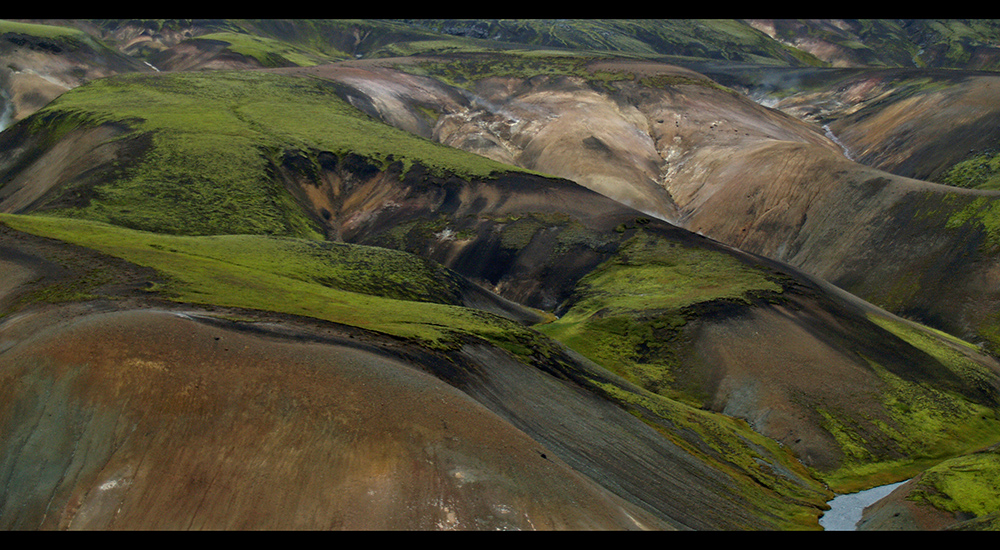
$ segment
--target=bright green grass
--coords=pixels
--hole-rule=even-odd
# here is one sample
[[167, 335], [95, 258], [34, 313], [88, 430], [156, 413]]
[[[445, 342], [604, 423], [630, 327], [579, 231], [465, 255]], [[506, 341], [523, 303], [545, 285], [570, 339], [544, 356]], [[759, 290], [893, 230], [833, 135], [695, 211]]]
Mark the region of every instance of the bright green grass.
[[0, 34], [12, 33], [16, 33], [52, 39], [69, 39], [77, 42], [90, 41], [89, 37], [84, 32], [79, 30], [61, 26], [18, 22], [5, 20], [0, 20]]
[[571, 308], [557, 321], [537, 327], [543, 332], [647, 390], [679, 399], [685, 399], [673, 385], [672, 371], [677, 365], [677, 343], [672, 341], [686, 321], [685, 308], [699, 303], [720, 300], [746, 301], [752, 293], [780, 293], [782, 288], [769, 273], [743, 263], [729, 255], [670, 242], [640, 231], [624, 245], [619, 254], [583, 278], [576, 289], [576, 298]]
[[321, 319], [415, 340], [433, 348], [452, 349], [463, 336], [477, 336], [509, 349], [514, 342], [530, 343], [540, 339], [537, 334], [512, 321], [483, 312], [454, 305], [408, 299], [437, 299], [433, 284], [443, 284], [437, 279], [428, 279], [440, 270], [420, 259], [392, 251], [347, 245], [330, 247], [308, 241], [261, 236], [173, 236], [133, 230], [91, 221], [39, 216], [1, 215], [0, 221], [15, 229], [91, 248], [139, 265], [154, 268], [169, 281], [156, 291], [178, 302], [272, 311]]
[[56, 137], [76, 127], [123, 121], [137, 132], [151, 136], [151, 147], [143, 158], [130, 160], [115, 180], [96, 186], [90, 204], [49, 213], [92, 219], [133, 228], [177, 234], [270, 234], [317, 238], [317, 234], [281, 184], [269, 174], [268, 164], [280, 162], [282, 150], [327, 151], [340, 155], [355, 153], [384, 166], [400, 160], [405, 169], [419, 162], [436, 175], [455, 174], [466, 178], [483, 177], [518, 169], [435, 143], [375, 121], [338, 98], [330, 86], [314, 79], [249, 71], [207, 73], [137, 74], [101, 79], [67, 92], [28, 120], [35, 130], [50, 130]]
[[912, 345], [931, 354], [944, 365], [964, 379], [970, 382], [984, 381], [990, 377], [991, 371], [985, 367], [972, 360], [958, 350], [954, 346], [976, 353], [980, 353], [980, 349], [972, 344], [954, 336], [938, 330], [923, 326], [917, 327], [904, 322], [895, 320], [880, 315], [868, 314], [869, 319], [895, 334]]
[[922, 478], [910, 493], [909, 500], [934, 506], [939, 509], [954, 513], [969, 513], [979, 517], [995, 514], [1000, 510], [1000, 449], [994, 447], [992, 450], [973, 453], [945, 461], [923, 472]]
[[310, 52], [293, 46], [285, 42], [265, 37], [233, 32], [216, 32], [195, 37], [194, 40], [216, 40], [228, 43], [227, 49], [235, 53], [256, 59], [265, 67], [271, 67], [286, 66], [290, 63], [299, 66], [311, 66], [321, 63], [345, 59], [351, 57], [342, 52], [333, 52], [333, 55], [321, 55], [317, 52]]
[[233, 147], [224, 148], [218, 143], [206, 143], [207, 155], [230, 154], [233, 149], [252, 144], [265, 147], [313, 147], [339, 154], [350, 152], [384, 162], [390, 157], [408, 164], [418, 162], [437, 172], [451, 171], [460, 175], [484, 177], [516, 168], [431, 142], [373, 120], [337, 97], [332, 87], [312, 78], [251, 71], [213, 71], [208, 73], [134, 74], [99, 80], [66, 93], [44, 111], [85, 113], [93, 122], [117, 120], [142, 120], [139, 130], [175, 134], [189, 141], [184, 152], [189, 156], [199, 147], [199, 139], [237, 139]]
[[[1000, 441], [1000, 417], [996, 410], [958, 395], [929, 386], [904, 380], [869, 359], [872, 368], [886, 386], [878, 395], [888, 418], [884, 422], [873, 419], [860, 420], [871, 424], [862, 430], [858, 419], [850, 419], [831, 410], [820, 410], [826, 420], [825, 428], [833, 435], [844, 452], [843, 465], [836, 471], [822, 474], [823, 479], [832, 487], [843, 492], [907, 478], [941, 461]], [[959, 350], [976, 351], [975, 346], [943, 333], [925, 332], [906, 323], [870, 314], [870, 319], [908, 343], [926, 352], [972, 387], [987, 385], [996, 378], [996, 374], [968, 357]], [[904, 458], [890, 458], [886, 451], [889, 445]]]

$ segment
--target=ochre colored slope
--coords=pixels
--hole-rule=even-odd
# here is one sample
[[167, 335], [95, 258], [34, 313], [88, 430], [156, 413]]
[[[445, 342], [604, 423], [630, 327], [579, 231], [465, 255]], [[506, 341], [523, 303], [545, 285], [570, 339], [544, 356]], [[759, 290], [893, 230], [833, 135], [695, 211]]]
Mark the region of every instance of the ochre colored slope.
[[29, 316], [3, 323], [4, 341], [16, 340], [3, 354], [3, 403], [5, 493], [0, 509], [7, 529], [65, 528], [70, 529], [567, 529], [667, 527], [577, 474], [539, 444], [454, 388], [385, 355], [341, 345], [283, 341], [200, 324], [177, 314], [154, 310], [86, 315], [60, 323]]
[[[310, 343], [335, 354], [341, 346], [363, 350], [430, 375], [477, 402], [538, 443], [538, 453], [558, 457], [573, 470], [657, 518], [650, 526], [702, 529], [729, 528], [754, 529], [813, 527], [826, 492], [787, 451], [747, 429], [744, 423], [649, 395], [595, 364], [537, 336], [494, 344], [468, 336], [447, 346], [427, 347], [421, 340], [365, 330], [358, 326], [392, 324], [394, 316], [384, 311], [373, 320], [359, 310], [343, 318], [343, 302], [305, 309], [305, 317], [244, 308], [212, 306], [221, 289], [203, 286], [193, 294], [164, 273], [131, 264], [93, 250], [6, 229], [0, 232], [0, 243], [23, 282], [0, 301], [9, 307], [4, 318], [0, 365], [11, 366], [10, 378], [32, 387], [33, 365], [48, 364], [37, 353], [39, 338], [90, 319], [106, 319], [108, 325], [88, 321], [84, 333], [99, 336], [105, 326], [112, 333], [107, 345], [88, 355], [96, 362], [106, 353], [111, 364], [124, 358], [112, 348], [128, 348], [131, 320], [155, 313], [145, 339], [171, 335], [171, 330], [156, 328], [163, 321], [197, 323], [155, 349], [137, 357], [148, 363], [175, 357], [181, 364], [209, 365], [209, 370], [196, 370], [198, 385], [232, 388], [243, 365], [267, 364], [278, 370], [269, 383], [278, 393], [289, 353], [285, 346], [267, 347], [274, 339], [290, 344]], [[102, 230], [116, 235], [111, 248], [185, 277], [171, 268], [184, 248], [203, 260], [215, 250], [187, 248], [197, 243], [219, 243], [218, 237], [187, 237], [144, 246], [133, 232], [107, 226]], [[28, 479], [11, 494], [34, 507], [48, 495], [28, 494], [38, 485], [34, 465], [41, 462], [59, 478], [67, 457], [56, 451], [39, 460], [18, 460], [14, 449], [7, 467], [10, 479]], [[234, 263], [232, 273], [213, 271], [202, 276], [219, 276], [245, 287], [243, 293], [266, 309], [269, 294], [287, 293], [287, 287], [257, 296], [258, 287], [274, 278], [259, 271], [251, 283]], [[244, 388], [259, 400], [259, 390], [241, 387], [196, 403], [227, 419], [254, 405], [226, 397]], [[264, 343], [248, 344], [257, 359], [225, 365], [227, 330]], [[74, 240], [101, 229], [89, 223], [23, 217], [21, 221], [40, 230], [36, 223], [79, 224], [63, 238]], [[11, 396], [11, 414], [33, 409], [36, 391]], [[169, 433], [189, 420], [186, 416], [163, 415], [154, 431]], [[280, 415], [292, 416], [318, 397], [285, 402]], [[186, 294], [206, 309], [178, 303], [170, 289]], [[213, 513], [238, 521], [223, 501]], [[297, 302], [277, 304], [278, 309], [307, 304], [308, 291]], [[87, 373], [92, 361], [59, 372]], [[153, 521], [158, 509], [150, 506], [138, 521]], [[30, 417], [10, 420], [32, 433]], [[425, 320], [446, 331], [447, 317]], [[332, 315], [348, 324], [321, 321], [314, 316]], [[202, 457], [206, 464], [226, 458], [218, 453]], [[99, 376], [88, 379], [96, 391], [105, 385]], [[488, 518], [492, 512], [478, 508], [471, 516]], [[234, 248], [247, 239], [221, 238]], [[18, 509], [11, 509], [8, 521], [21, 521]], [[268, 468], [281, 462], [261, 465], [263, 477], [272, 475]], [[301, 247], [316, 251], [315, 243], [303, 241]], [[407, 433], [385, 429], [409, 442]], [[24, 440], [12, 437], [8, 442], [17, 448]], [[274, 517], [273, 522], [287, 524], [289, 517]], [[234, 446], [220, 434], [219, 445]], [[417, 307], [397, 302], [398, 310]], [[406, 399], [398, 399], [399, 407], [410, 407]], [[372, 368], [387, 372], [376, 360]], [[227, 252], [228, 262], [240, 261]], [[487, 318], [465, 317], [478, 323]], [[9, 383], [12, 392], [23, 386]], [[166, 237], [146, 234], [142, 239]], [[628, 396], [641, 398], [635, 405]], [[239, 486], [233, 492], [253, 489]]]
[[[383, 60], [382, 67], [346, 62], [307, 71], [347, 86], [342, 94], [366, 98], [369, 113], [398, 125], [396, 112], [436, 113], [424, 119], [432, 137], [450, 145], [567, 178], [636, 209], [752, 253], [782, 261], [835, 284], [879, 306], [987, 346], [998, 346], [996, 279], [992, 211], [996, 193], [968, 191], [898, 176], [850, 160], [818, 123], [808, 123], [760, 105], [685, 69], [650, 63], [593, 63], [589, 82], [582, 76], [482, 78], [461, 102], [453, 90], [430, 78], [422, 80], [387, 69], [393, 60]], [[872, 107], [847, 117], [836, 128], [853, 149], [871, 148], [897, 156], [891, 166], [929, 161], [927, 151], [938, 151], [943, 127], [960, 123], [948, 150], [955, 154], [972, 139], [983, 147], [984, 124], [993, 119], [988, 100], [989, 78], [962, 79], [958, 83], [937, 93], [940, 81], [928, 85], [932, 91], [880, 107], [875, 91], [856, 91]], [[943, 157], [936, 162], [912, 173], [939, 170]], [[895, 146], [908, 135], [915, 139], [904, 147]], [[601, 81], [608, 73], [630, 77]]]

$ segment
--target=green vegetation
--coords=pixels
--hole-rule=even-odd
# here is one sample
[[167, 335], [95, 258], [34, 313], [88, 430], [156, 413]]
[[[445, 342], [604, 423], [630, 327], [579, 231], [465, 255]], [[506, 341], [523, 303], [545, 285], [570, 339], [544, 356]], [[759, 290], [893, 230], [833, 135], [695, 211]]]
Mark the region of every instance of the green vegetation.
[[[151, 293], [177, 302], [293, 314], [358, 327], [448, 352], [478, 338], [508, 351], [524, 362], [553, 367], [559, 341], [614, 373], [572, 373], [582, 385], [595, 388], [696, 457], [712, 465], [781, 528], [814, 528], [818, 504], [830, 495], [821, 482], [842, 491], [909, 476], [931, 465], [912, 498], [945, 510], [989, 517], [1000, 505], [1000, 459], [996, 450], [949, 458], [1000, 440], [998, 411], [953, 392], [904, 379], [870, 358], [868, 364], [884, 384], [871, 394], [882, 406], [879, 415], [860, 417], [854, 411], [816, 408], [844, 454], [843, 467], [832, 473], [809, 472], [777, 443], [754, 432], [746, 422], [701, 410], [702, 396], [677, 382], [685, 347], [684, 328], [705, 307], [741, 307], [755, 300], [783, 300], [781, 278], [728, 255], [669, 241], [641, 228], [607, 261], [581, 280], [563, 318], [530, 329], [501, 317], [461, 306], [461, 279], [428, 260], [389, 249], [325, 242], [273, 173], [288, 151], [313, 160], [317, 151], [359, 155], [384, 169], [398, 161], [405, 172], [418, 163], [436, 176], [485, 178], [516, 169], [419, 138], [373, 120], [339, 98], [336, 87], [316, 79], [260, 72], [206, 72], [107, 77], [70, 91], [25, 122], [51, 144], [77, 128], [116, 123], [130, 130], [117, 139], [143, 144], [136, 158], [123, 159], [100, 185], [82, 191], [83, 200], [30, 216], [0, 215], [0, 222], [15, 229], [88, 247], [157, 271], [162, 277]], [[500, 53], [501, 45], [472, 39], [407, 35], [407, 40], [374, 45], [377, 55], [460, 52], [457, 58], [398, 66], [464, 88], [486, 77], [575, 76], [600, 86], [627, 80], [648, 86], [719, 86], [710, 81], [674, 75], [645, 76], [592, 68], [605, 52], [625, 52], [637, 58], [671, 53], [720, 59], [812, 65], [821, 63], [796, 49], [777, 47], [747, 25], [733, 20], [658, 22], [528, 20], [490, 23], [489, 31], [531, 47]], [[258, 60], [263, 66], [305, 65], [352, 57], [323, 36], [332, 27], [359, 40], [372, 27], [357, 23], [295, 23], [308, 30], [293, 43], [282, 40], [281, 22], [221, 23], [216, 32], [193, 39], [225, 41], [230, 51]], [[872, 315], [871, 320], [936, 360], [967, 387], [989, 390], [996, 374], [968, 357], [979, 348], [952, 337]], [[527, 213], [502, 219], [501, 248], [521, 251], [541, 229], [559, 225], [559, 255], [582, 241], [595, 248], [618, 237], [594, 234], [566, 215]], [[32, 289], [16, 305], [93, 299], [97, 288], [114, 281], [114, 274], [94, 267], [75, 279]], [[944, 179], [953, 186], [1000, 190], [1000, 157], [980, 155], [955, 166]], [[980, 197], [955, 210], [946, 227], [981, 226], [991, 246], [1000, 247], [1000, 214], [995, 201]], [[18, 33], [73, 46], [95, 43], [82, 32], [62, 27], [0, 21], [0, 34]], [[964, 60], [964, 45], [983, 33], [966, 22], [928, 23], [948, 42], [948, 57]], [[392, 239], [451, 231], [448, 218], [403, 223], [387, 232]], [[866, 38], [879, 34], [878, 26], [862, 21], [858, 36], [840, 45], [875, 53]], [[893, 285], [891, 296], [906, 297], [919, 292], [919, 280], [903, 277]], [[155, 30], [192, 21], [147, 20], [143, 24]], [[474, 236], [467, 230], [448, 233], [458, 240]], [[429, 120], [439, 113], [422, 107]]]
[[40, 24], [18, 22], [5, 20], [0, 20], [0, 34], [13, 33], [54, 40], [56, 40], [70, 44], [94, 43], [87, 34], [79, 30], [63, 26]]
[[[68, 26], [27, 23], [5, 20], [0, 20], [0, 36], [4, 37], [4, 41], [22, 45], [26, 43], [33, 49], [40, 49], [56, 53], [75, 52], [80, 50], [97, 52], [98, 55], [113, 57], [119, 55], [100, 41], [95, 39], [83, 31]], [[22, 69], [11, 63], [5, 63], [4, 68], [19, 71]]]
[[[582, 52], [601, 55], [613, 54], [619, 56], [652, 58], [667, 55], [733, 60], [771, 64], [822, 65], [820, 61], [811, 55], [773, 40], [744, 22], [731, 19], [646, 19], [638, 20], [616, 19], [594, 20], [582, 19], [512, 19], [506, 20], [411, 20], [411, 25], [442, 33], [489, 37], [477, 40], [481, 48], [489, 48], [500, 41], [508, 45], [521, 45], [526, 49], [539, 49]], [[464, 38], [462, 48], [476, 47], [472, 39]]]
[[922, 326], [918, 327], [906, 322], [893, 320], [887, 317], [870, 314], [869, 319], [881, 326], [915, 347], [924, 351], [931, 355], [943, 365], [973, 386], [986, 382], [990, 377], [991, 371], [965, 355], [961, 350], [977, 353], [980, 351], [978, 347], [957, 337], [938, 330]]
[[15, 229], [84, 246], [160, 272], [167, 281], [155, 292], [178, 302], [278, 312], [326, 320], [413, 340], [436, 349], [453, 349], [465, 338], [482, 338], [504, 348], [529, 354], [544, 353], [547, 345], [539, 334], [501, 317], [449, 303], [447, 280], [438, 277], [444, 269], [403, 253], [376, 248], [318, 243], [304, 240], [261, 236], [172, 236], [128, 229], [91, 221], [41, 216], [4, 215], [0, 221]]
[[977, 20], [944, 19], [946, 20], [927, 20], [925, 24], [925, 34], [930, 36], [924, 49], [928, 50], [951, 66], [961, 66], [966, 65], [971, 61], [972, 53], [970, 47], [975, 46], [995, 44], [1000, 37], [1000, 29], [995, 20], [984, 19]]
[[943, 460], [1000, 440], [1000, 418], [992, 408], [977, 404], [959, 396], [924, 385], [906, 381], [894, 375], [874, 362], [869, 362], [886, 385], [882, 392], [872, 396], [881, 399], [886, 418], [859, 418], [843, 411], [820, 410], [825, 419], [824, 428], [833, 435], [845, 455], [839, 469], [829, 472], [815, 473], [837, 492], [848, 492], [908, 478]]
[[981, 228], [986, 233], [986, 245], [990, 247], [1000, 247], [1000, 201], [995, 200], [991, 197], [979, 196], [964, 206], [957, 207], [944, 226], [949, 229], [954, 229], [967, 224], [972, 224]]
[[[832, 487], [844, 492], [907, 478], [940, 461], [1000, 441], [1000, 415], [990, 406], [972, 401], [967, 397], [925, 384], [908, 381], [890, 372], [870, 358], [869, 364], [885, 385], [872, 395], [881, 401], [885, 418], [861, 418], [827, 408], [819, 411], [825, 419], [825, 428], [834, 436], [844, 453], [843, 466], [836, 471], [819, 475]], [[871, 320], [913, 346], [927, 353], [956, 375], [967, 388], [987, 388], [996, 374], [966, 356], [962, 350], [977, 351], [975, 346], [943, 333], [925, 331], [906, 323], [870, 314]]]
[[819, 504], [834, 496], [823, 485], [814, 479], [806, 469], [776, 442], [753, 431], [745, 421], [709, 412], [643, 389], [594, 381], [607, 395], [676, 444], [728, 476], [730, 481], [738, 487], [740, 493], [756, 505], [777, 524], [779, 529], [800, 530], [817, 528]]
[[349, 58], [347, 54], [341, 52], [330, 55], [321, 55], [317, 52], [312, 52], [294, 47], [285, 42], [265, 37], [233, 32], [217, 32], [198, 36], [192, 40], [213, 40], [225, 42], [230, 45], [226, 48], [234, 53], [255, 59], [264, 67], [301, 66], [311, 66], [326, 62]]
[[908, 497], [909, 500], [953, 513], [971, 514], [978, 518], [992, 517], [993, 526], [996, 527], [996, 515], [1000, 507], [1000, 446], [958, 457], [943, 462], [924, 471], [919, 481]]
[[89, 204], [64, 208], [49, 213], [97, 220], [128, 227], [175, 234], [268, 234], [307, 237], [318, 236], [301, 210], [270, 172], [284, 150], [327, 151], [340, 155], [352, 152], [385, 167], [392, 162], [401, 162], [405, 170], [418, 162], [437, 175], [453, 173], [468, 179], [518, 169], [426, 140], [375, 121], [338, 98], [332, 87], [314, 79], [255, 72], [221, 72], [139, 75], [135, 74], [102, 79], [68, 92], [28, 119], [34, 130], [60, 135], [76, 127], [115, 123], [127, 124], [133, 132], [118, 139], [149, 135], [150, 146], [142, 157], [124, 164], [111, 180], [94, 187]]
[[436, 33], [429, 33], [424, 36], [416, 36], [411, 40], [403, 39], [384, 44], [372, 51], [368, 52], [368, 56], [378, 58], [395, 58], [415, 56], [441, 56], [490, 53], [496, 53], [502, 56], [508, 54], [517, 54], [521, 52], [516, 45], [479, 40], [457, 36], [443, 36]]
[[638, 76], [632, 72], [610, 69], [596, 70], [593, 65], [597, 61], [613, 58], [607, 55], [589, 52], [534, 50], [517, 50], [491, 51], [483, 47], [464, 49], [461, 55], [450, 56], [446, 59], [428, 59], [413, 63], [399, 63], [394, 67], [399, 70], [435, 78], [455, 87], [473, 89], [476, 82], [483, 79], [495, 77], [530, 78], [540, 76], [562, 76], [577, 77], [597, 86], [609, 87], [612, 82], [635, 81], [644, 86], [661, 87], [688, 85], [714, 88], [729, 93], [737, 93], [707, 78], [695, 78], [687, 75], [669, 74]]
[[[97, 222], [44, 216], [1, 214], [0, 222], [17, 230], [77, 244], [156, 270], [164, 282], [150, 291], [178, 302], [279, 312], [331, 321], [386, 334], [437, 350], [453, 350], [470, 340], [480, 339], [504, 349], [529, 364], [551, 361], [558, 370], [558, 345], [537, 332], [506, 319], [449, 303], [458, 289], [443, 268], [412, 255], [388, 249], [278, 237], [242, 235], [210, 236], [175, 236], [128, 229]], [[770, 520], [783, 529], [814, 529], [820, 504], [830, 495], [786, 450], [750, 429], [745, 423], [678, 403], [635, 387], [615, 377], [598, 372], [573, 371], [574, 380], [595, 388], [695, 455], [719, 468]], [[628, 250], [632, 262], [658, 261], [666, 250], [687, 260], [689, 269], [695, 269], [697, 251], [671, 251], [672, 246], [641, 236]]]
[[1000, 156], [992, 153], [983, 153], [964, 160], [952, 166], [941, 179], [941, 183], [958, 187], [985, 190], [1000, 190]]
[[[422, 60], [416, 63], [400, 63], [395, 68], [415, 74], [433, 77], [451, 86], [471, 89], [478, 80], [494, 77], [504, 77], [527, 78], [544, 75], [555, 76], [575, 76], [600, 80], [585, 67], [596, 58], [592, 56], [569, 52], [507, 51], [492, 53], [484, 53], [481, 49], [460, 55], [438, 60]], [[620, 74], [616, 79], [625, 79]]]
[[701, 406], [698, 396], [684, 395], [674, 384], [673, 370], [678, 366], [678, 337], [690, 313], [685, 309], [698, 304], [720, 301], [748, 303], [752, 296], [782, 293], [782, 288], [769, 273], [745, 264], [726, 254], [682, 245], [659, 238], [641, 229], [620, 248], [619, 254], [587, 275], [577, 286], [571, 307], [558, 321], [538, 327], [542, 331], [646, 390]]
[[[781, 300], [782, 286], [774, 275], [742, 263], [728, 255], [682, 246], [640, 231], [622, 246], [620, 254], [597, 268], [580, 282], [568, 311], [562, 318], [536, 328], [654, 395], [696, 407], [702, 406], [703, 397], [677, 379], [685, 344], [683, 330], [690, 317], [703, 307], [728, 303], [738, 306], [756, 299]], [[836, 471], [812, 473], [840, 492], [902, 479], [942, 460], [1000, 440], [1000, 418], [990, 406], [974, 402], [967, 397], [902, 378], [869, 359], [870, 366], [885, 384], [881, 389], [873, 389], [872, 397], [883, 411], [873, 417], [817, 405], [826, 430], [835, 438], [843, 453], [843, 463]], [[927, 331], [877, 316], [871, 320], [937, 360], [969, 388], [987, 388], [996, 375], [964, 354], [979, 352], [975, 346], [941, 333]], [[625, 402], [637, 402], [638, 396], [630, 396]]]

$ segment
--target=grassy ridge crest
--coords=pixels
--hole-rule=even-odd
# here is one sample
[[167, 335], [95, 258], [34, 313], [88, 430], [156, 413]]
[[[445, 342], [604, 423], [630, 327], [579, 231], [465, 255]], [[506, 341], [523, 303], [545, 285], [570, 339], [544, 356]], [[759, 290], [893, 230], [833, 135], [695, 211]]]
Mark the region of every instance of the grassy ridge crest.
[[338, 98], [333, 88], [312, 78], [250, 71], [222, 71], [210, 73], [136, 74], [101, 79], [69, 91], [27, 120], [34, 129], [51, 131], [56, 138], [78, 126], [121, 123], [132, 130], [123, 138], [148, 135], [150, 144], [140, 158], [123, 160], [120, 172], [111, 180], [95, 186], [88, 204], [50, 210], [49, 214], [97, 220], [133, 228], [176, 234], [267, 234], [317, 238], [319, 234], [297, 204], [269, 172], [269, 167], [279, 163], [283, 151], [290, 149], [327, 151], [337, 155], [356, 154], [384, 167], [394, 162], [402, 163], [405, 171], [418, 162], [434, 175], [455, 175], [462, 178], [484, 178], [519, 169], [432, 142], [378, 122]]
[[447, 302], [440, 294], [440, 272], [425, 261], [401, 252], [357, 245], [329, 246], [307, 240], [258, 235], [195, 236], [168, 235], [129, 229], [94, 221], [45, 216], [0, 214], [0, 221], [14, 229], [87, 247], [163, 273], [168, 282], [154, 291], [176, 302], [252, 309], [312, 317], [421, 342], [433, 348], [453, 349], [465, 334], [496, 342], [529, 341], [536, 339], [527, 328], [507, 319]]

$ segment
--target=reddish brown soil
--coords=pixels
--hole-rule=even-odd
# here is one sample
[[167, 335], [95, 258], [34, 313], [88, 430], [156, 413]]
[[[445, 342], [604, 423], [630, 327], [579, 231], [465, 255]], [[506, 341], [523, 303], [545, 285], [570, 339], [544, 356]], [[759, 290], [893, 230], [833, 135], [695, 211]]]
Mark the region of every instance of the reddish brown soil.
[[887, 496], [865, 509], [857, 527], [861, 531], [935, 531], [949, 528], [956, 525], [959, 521], [954, 514], [925, 505], [920, 505], [907, 499], [911, 489], [919, 481], [918, 477], [900, 486]]

